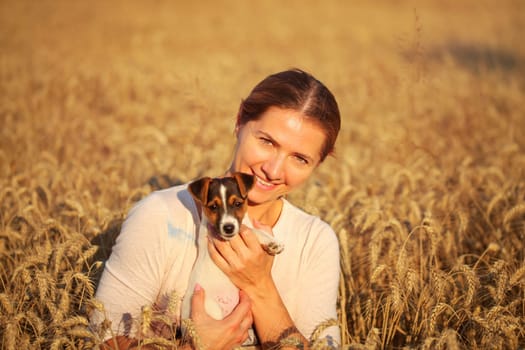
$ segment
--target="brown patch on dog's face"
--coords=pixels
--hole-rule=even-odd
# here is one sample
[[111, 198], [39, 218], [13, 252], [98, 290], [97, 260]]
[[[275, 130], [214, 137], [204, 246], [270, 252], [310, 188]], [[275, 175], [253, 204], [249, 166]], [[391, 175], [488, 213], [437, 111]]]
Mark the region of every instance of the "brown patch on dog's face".
[[241, 198], [246, 198], [250, 189], [253, 187], [254, 181], [254, 176], [249, 174], [239, 172], [235, 172], [232, 176], [235, 180], [237, 183]]
[[247, 209], [247, 199], [245, 198], [240, 197], [235, 194], [233, 194], [228, 197], [228, 208], [232, 208], [232, 212], [234, 216], [238, 221], [240, 223], [241, 223], [243, 219]]
[[208, 218], [208, 220], [214, 227], [216, 232], [220, 231], [218, 224], [220, 221], [220, 217], [224, 211], [223, 209], [223, 204], [220, 196], [216, 196], [209, 198], [207, 204], [203, 206], [204, 211], [204, 215]]
[[198, 201], [204, 205], [206, 205], [208, 196], [208, 190], [210, 183], [212, 179], [208, 177], [205, 177], [194, 181], [188, 185], [188, 189], [193, 198]]

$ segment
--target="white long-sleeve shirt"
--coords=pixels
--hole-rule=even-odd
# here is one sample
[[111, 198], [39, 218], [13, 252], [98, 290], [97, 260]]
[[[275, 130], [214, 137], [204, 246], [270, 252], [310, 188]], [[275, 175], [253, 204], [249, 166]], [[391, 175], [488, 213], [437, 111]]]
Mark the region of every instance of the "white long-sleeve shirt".
[[[161, 304], [174, 292], [182, 298], [187, 288], [191, 271], [197, 255], [196, 237], [200, 221], [198, 210], [185, 184], [150, 194], [135, 205], [128, 215], [105, 266], [95, 297], [104, 304], [105, 314], [95, 313], [91, 323], [96, 324], [106, 318], [111, 321], [113, 334], [134, 335], [136, 323], [131, 327], [129, 320], [139, 320], [142, 306]], [[272, 277], [283, 301], [298, 330], [308, 339], [319, 324], [330, 319], [337, 319], [336, 305], [340, 273], [338, 240], [330, 226], [319, 218], [308, 214], [284, 200], [281, 214], [273, 229], [274, 238], [284, 244], [284, 251], [275, 257], [272, 269]], [[326, 329], [322, 335], [332, 337], [335, 342], [340, 343], [340, 329], [333, 326]]]

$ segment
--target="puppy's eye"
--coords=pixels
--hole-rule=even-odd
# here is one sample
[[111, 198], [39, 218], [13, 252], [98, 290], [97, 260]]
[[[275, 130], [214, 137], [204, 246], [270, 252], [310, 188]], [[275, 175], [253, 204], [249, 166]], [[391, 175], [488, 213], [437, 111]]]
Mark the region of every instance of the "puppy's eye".
[[238, 208], [242, 206], [243, 202], [241, 201], [235, 201], [234, 204], [235, 207]]
[[211, 211], [215, 211], [218, 210], [218, 205], [214, 203], [214, 204], [209, 205], [208, 207]]

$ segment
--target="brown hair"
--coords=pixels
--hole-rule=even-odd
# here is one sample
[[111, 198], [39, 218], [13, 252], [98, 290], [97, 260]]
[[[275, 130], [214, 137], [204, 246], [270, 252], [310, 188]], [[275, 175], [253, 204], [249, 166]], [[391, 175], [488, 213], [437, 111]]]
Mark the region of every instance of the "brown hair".
[[284, 109], [292, 109], [301, 112], [305, 117], [317, 122], [325, 132], [326, 138], [320, 156], [321, 162], [334, 151], [334, 145], [340, 129], [340, 112], [335, 98], [325, 85], [311, 75], [299, 69], [290, 69], [269, 76], [256, 85], [247, 98], [242, 101], [237, 119], [237, 127], [242, 126], [248, 122], [257, 119], [270, 107], [278, 107]]

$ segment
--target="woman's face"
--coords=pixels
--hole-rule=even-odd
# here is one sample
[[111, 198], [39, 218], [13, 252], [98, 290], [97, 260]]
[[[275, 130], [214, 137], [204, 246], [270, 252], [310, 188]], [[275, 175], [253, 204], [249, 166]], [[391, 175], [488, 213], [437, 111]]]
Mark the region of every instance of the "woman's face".
[[277, 199], [303, 184], [309, 177], [320, 161], [321, 149], [326, 137], [324, 132], [315, 122], [304, 117], [300, 112], [290, 109], [271, 107], [256, 120], [247, 123], [239, 127], [236, 132], [238, 138], [231, 170], [255, 175], [256, 181], [248, 197], [251, 203], [260, 204], [270, 202]]

